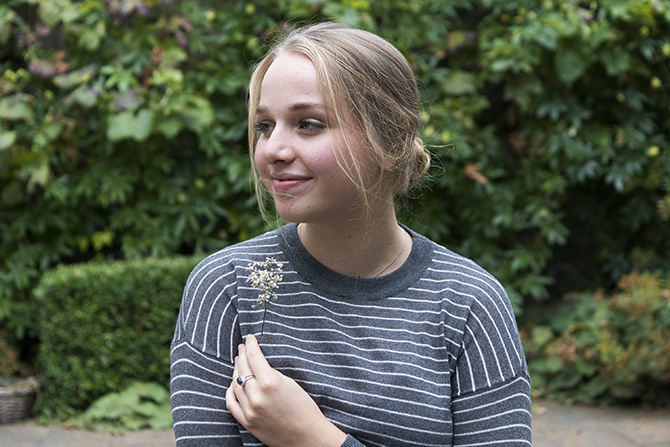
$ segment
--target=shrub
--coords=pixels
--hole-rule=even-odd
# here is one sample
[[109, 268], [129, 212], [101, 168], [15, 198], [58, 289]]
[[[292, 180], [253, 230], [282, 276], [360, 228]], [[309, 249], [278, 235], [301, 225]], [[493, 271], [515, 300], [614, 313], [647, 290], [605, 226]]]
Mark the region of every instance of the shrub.
[[45, 386], [41, 413], [48, 418], [65, 419], [84, 409], [96, 399], [108, 393], [121, 391], [133, 381], [153, 382], [169, 387], [169, 347], [174, 332], [182, 291], [189, 273], [198, 261], [194, 258], [175, 258], [159, 260], [149, 259], [107, 263], [103, 262], [59, 267], [44, 274], [36, 292], [40, 304], [41, 342], [37, 360], [39, 377]]
[[113, 434], [122, 434], [126, 432], [146, 428], [157, 430], [168, 429], [172, 427], [172, 419], [169, 393], [165, 387], [154, 383], [147, 383], [135, 382], [119, 393], [109, 393], [94, 401], [86, 411], [67, 421], [66, 426], [105, 432]]
[[580, 403], [641, 402], [656, 405], [670, 405], [670, 279], [664, 279], [655, 274], [633, 272], [622, 277], [618, 284], [618, 290], [612, 295], [581, 293], [569, 295], [555, 308], [540, 310], [538, 316], [531, 312], [525, 318], [535, 322], [521, 329], [536, 395]]

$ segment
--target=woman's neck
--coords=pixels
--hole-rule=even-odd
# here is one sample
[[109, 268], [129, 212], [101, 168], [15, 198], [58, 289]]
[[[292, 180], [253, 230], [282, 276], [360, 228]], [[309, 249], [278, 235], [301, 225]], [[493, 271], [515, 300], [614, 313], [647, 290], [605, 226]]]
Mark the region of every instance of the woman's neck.
[[400, 267], [408, 257], [411, 250], [412, 240], [411, 236], [398, 224], [394, 213], [383, 218], [376, 218], [367, 225], [361, 225], [337, 223], [330, 224], [308, 223], [302, 223], [298, 225], [298, 234], [302, 243], [310, 254], [323, 265], [339, 273], [350, 276], [371, 278], [388, 274]]

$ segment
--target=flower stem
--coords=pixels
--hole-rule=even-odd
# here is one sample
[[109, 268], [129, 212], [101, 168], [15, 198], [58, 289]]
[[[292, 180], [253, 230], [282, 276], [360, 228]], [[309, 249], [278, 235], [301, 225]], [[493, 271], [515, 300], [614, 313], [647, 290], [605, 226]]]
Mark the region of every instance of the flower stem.
[[268, 300], [266, 300], [264, 304], [264, 311], [263, 315], [261, 331], [261, 332], [258, 340], [259, 344], [263, 337], [264, 328], [268, 306]]

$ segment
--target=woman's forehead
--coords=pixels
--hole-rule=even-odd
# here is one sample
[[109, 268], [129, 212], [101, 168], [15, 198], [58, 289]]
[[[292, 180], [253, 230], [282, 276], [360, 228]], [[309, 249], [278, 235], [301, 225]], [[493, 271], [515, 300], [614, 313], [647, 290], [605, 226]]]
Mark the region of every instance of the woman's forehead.
[[283, 53], [272, 62], [263, 77], [260, 88], [260, 103], [270, 100], [293, 98], [294, 102], [317, 103], [323, 103], [321, 90], [316, 70], [311, 60], [302, 54], [296, 53]]
[[[321, 111], [329, 114], [334, 112], [336, 107], [333, 99], [326, 92], [330, 89], [325, 88], [320, 81], [316, 67], [310, 58], [302, 53], [294, 52], [283, 52], [270, 64], [261, 81], [259, 99], [255, 111], [258, 114], [266, 113], [280, 105], [284, 108], [294, 111]], [[339, 109], [349, 109], [340, 105]]]

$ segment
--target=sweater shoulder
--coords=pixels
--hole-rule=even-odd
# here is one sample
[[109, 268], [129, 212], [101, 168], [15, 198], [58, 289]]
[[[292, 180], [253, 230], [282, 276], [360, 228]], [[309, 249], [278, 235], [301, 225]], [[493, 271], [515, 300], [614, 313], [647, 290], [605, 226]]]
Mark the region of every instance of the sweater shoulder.
[[210, 273], [214, 270], [222, 270], [229, 271], [241, 266], [245, 267], [251, 262], [257, 261], [262, 258], [277, 256], [281, 255], [281, 249], [278, 240], [281, 236], [278, 230], [273, 230], [247, 240], [230, 245], [216, 252], [209, 255], [197, 264], [191, 273], [187, 282], [187, 288], [196, 278], [200, 278]]
[[236, 303], [240, 277], [246, 277], [246, 271], [250, 263], [270, 257], [278, 257], [281, 253], [278, 241], [279, 235], [278, 231], [274, 230], [245, 241], [228, 246], [208, 256], [198, 263], [191, 272], [184, 287], [180, 311], [178, 332], [186, 336], [193, 343], [199, 336], [204, 337], [211, 329], [212, 314], [226, 315], [233, 311]]
[[430, 251], [430, 263], [426, 269], [422, 283], [436, 288], [448, 286], [450, 290], [460, 293], [464, 296], [473, 296], [492, 295], [496, 301], [509, 305], [509, 299], [503, 286], [497, 278], [478, 263], [439, 244], [426, 238], [425, 248]]

